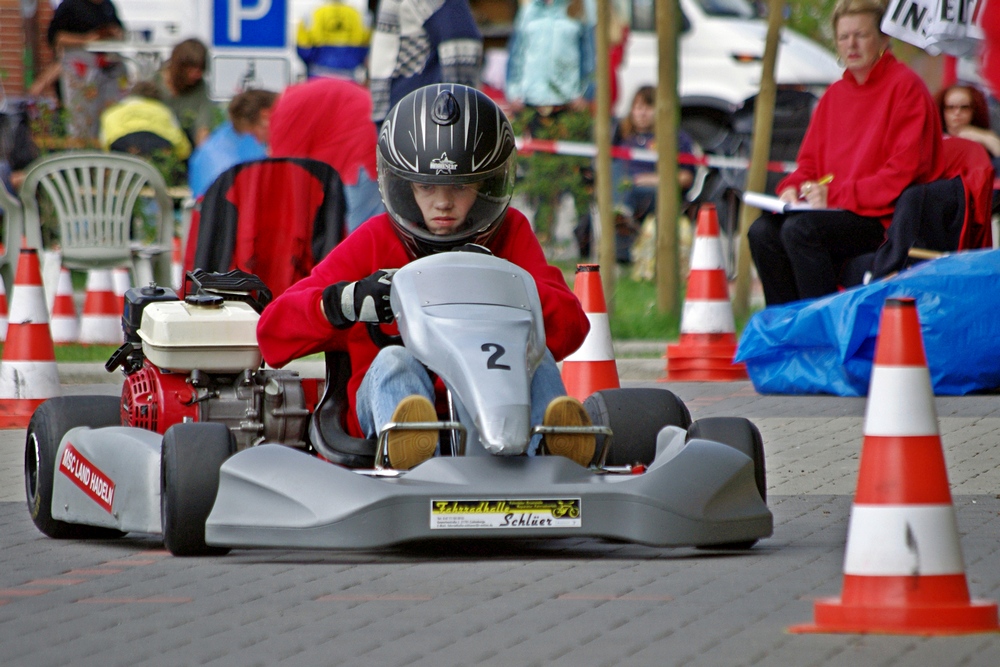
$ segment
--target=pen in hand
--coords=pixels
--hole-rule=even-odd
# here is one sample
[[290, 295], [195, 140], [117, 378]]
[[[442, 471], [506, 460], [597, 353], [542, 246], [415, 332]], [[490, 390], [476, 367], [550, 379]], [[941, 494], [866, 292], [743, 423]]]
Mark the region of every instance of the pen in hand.
[[800, 189], [800, 198], [805, 199], [811, 191], [814, 185], [827, 185], [832, 182], [834, 177], [832, 173], [824, 176], [819, 179], [815, 183], [811, 181], [807, 181], [803, 183]]

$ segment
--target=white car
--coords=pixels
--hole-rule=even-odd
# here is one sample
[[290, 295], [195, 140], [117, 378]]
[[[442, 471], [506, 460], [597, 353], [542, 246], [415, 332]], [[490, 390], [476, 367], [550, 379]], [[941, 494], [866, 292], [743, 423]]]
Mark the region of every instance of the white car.
[[[759, 92], [767, 24], [748, 0], [679, 0], [683, 21], [679, 31], [679, 93], [682, 109], [682, 124], [707, 151], [713, 151], [730, 130], [732, 115], [743, 101]], [[621, 16], [629, 16], [631, 29], [619, 73], [620, 90], [615, 115], [620, 118], [627, 114], [634, 93], [641, 85], [656, 85], [658, 55], [654, 11], [655, 0], [613, 0]], [[826, 86], [840, 78], [842, 71], [834, 54], [821, 45], [787, 28], [782, 33], [775, 74], [778, 85], [805, 88], [819, 95]]]

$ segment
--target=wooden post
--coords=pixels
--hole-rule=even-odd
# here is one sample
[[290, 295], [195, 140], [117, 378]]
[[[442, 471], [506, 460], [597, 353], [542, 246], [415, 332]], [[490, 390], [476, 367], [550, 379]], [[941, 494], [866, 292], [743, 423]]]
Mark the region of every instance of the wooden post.
[[603, 288], [608, 312], [614, 313], [615, 257], [615, 241], [612, 198], [611, 147], [611, 117], [609, 55], [609, 27], [611, 20], [609, 3], [598, 1], [597, 6], [595, 75], [596, 85], [595, 138], [597, 146], [597, 154], [595, 178], [599, 222], [601, 230], [598, 254]]
[[[750, 165], [745, 190], [762, 193], [766, 187], [767, 165], [769, 161], [776, 91], [774, 72], [779, 44], [785, 0], [768, 0], [768, 28], [762, 65], [761, 87], [755, 103]], [[750, 268], [750, 257], [747, 230], [760, 213], [758, 209], [743, 205], [741, 209], [739, 221], [739, 245], [737, 278], [733, 304], [734, 316], [744, 319], [749, 316]]]
[[660, 311], [677, 315], [680, 311], [678, 295], [679, 289], [677, 236], [677, 221], [679, 210], [679, 200], [677, 172], [677, 128], [679, 124], [679, 109], [677, 91], [677, 26], [679, 22], [679, 6], [676, 0], [656, 0], [655, 10], [658, 41], [658, 80], [656, 98], [656, 113], [655, 133], [657, 148], [658, 192], [656, 214], [657, 227], [656, 242], [656, 264], [657, 306]]

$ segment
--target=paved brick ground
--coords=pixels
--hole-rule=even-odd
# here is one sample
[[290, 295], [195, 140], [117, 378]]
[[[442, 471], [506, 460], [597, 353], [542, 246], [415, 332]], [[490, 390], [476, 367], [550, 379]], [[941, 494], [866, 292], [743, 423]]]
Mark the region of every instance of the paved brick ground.
[[[564, 665], [568, 666], [755, 665], [983, 665], [1000, 665], [1000, 634], [936, 638], [851, 635], [792, 635], [788, 626], [811, 621], [812, 598], [840, 593], [843, 550], [862, 440], [863, 399], [758, 396], [748, 383], [667, 385], [684, 399], [695, 417], [736, 414], [752, 418], [764, 435], [768, 467], [769, 503], [776, 517], [775, 535], [748, 552], [733, 553], [648, 547], [580, 539], [475, 543], [449, 542], [378, 552], [236, 551], [222, 558], [177, 559], [166, 553], [154, 535], [93, 543], [49, 540], [33, 528], [22, 498], [23, 431], [0, 431], [0, 664], [17, 666], [208, 665], [385, 665]], [[975, 597], [1000, 599], [1000, 397], [938, 398], [938, 409], [970, 589]]]

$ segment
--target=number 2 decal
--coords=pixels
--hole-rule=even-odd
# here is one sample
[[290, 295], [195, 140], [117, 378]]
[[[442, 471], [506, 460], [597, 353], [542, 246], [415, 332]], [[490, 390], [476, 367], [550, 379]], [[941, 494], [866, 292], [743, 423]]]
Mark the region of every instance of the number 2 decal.
[[487, 369], [512, 370], [509, 365], [497, 363], [498, 361], [505, 353], [505, 348], [499, 344], [493, 343], [484, 343], [481, 347], [482, 351], [487, 352], [492, 351], [493, 352], [487, 360]]

